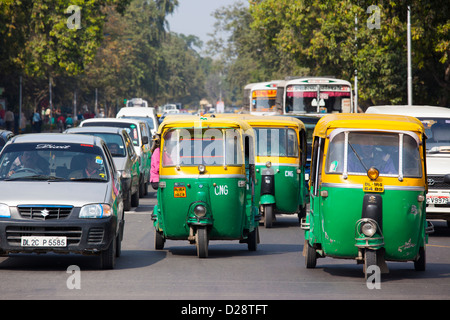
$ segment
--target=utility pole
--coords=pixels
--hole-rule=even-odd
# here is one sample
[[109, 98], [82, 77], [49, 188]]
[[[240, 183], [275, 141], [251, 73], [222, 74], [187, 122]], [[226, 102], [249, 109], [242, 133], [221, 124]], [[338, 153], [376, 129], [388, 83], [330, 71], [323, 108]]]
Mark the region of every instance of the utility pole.
[[411, 61], [411, 36], [410, 15], [410, 6], [408, 6], [407, 13], [407, 90], [408, 106], [411, 106], [413, 102], [412, 101], [412, 82]]
[[[357, 71], [356, 60], [355, 62], [355, 69], [354, 74], [355, 72], [354, 83], [354, 93], [355, 91], [354, 98], [354, 112], [357, 113], [358, 111], [358, 84]], [[356, 57], [357, 60], [358, 49], [357, 36], [358, 27], [357, 26], [358, 19], [357, 18], [357, 13], [355, 13], [355, 37]]]

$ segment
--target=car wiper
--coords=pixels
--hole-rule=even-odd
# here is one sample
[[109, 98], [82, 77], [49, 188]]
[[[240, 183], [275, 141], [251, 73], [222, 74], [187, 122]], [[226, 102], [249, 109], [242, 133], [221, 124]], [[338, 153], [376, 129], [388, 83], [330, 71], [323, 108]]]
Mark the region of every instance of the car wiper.
[[28, 176], [22, 176], [18, 177], [6, 178], [5, 181], [22, 180], [40, 180], [51, 181], [49, 180], [56, 181], [61, 181], [68, 180], [62, 177], [47, 175], [30, 175]]
[[105, 179], [97, 178], [83, 177], [85, 178], [71, 178], [70, 181], [93, 181], [102, 182], [106, 181]]

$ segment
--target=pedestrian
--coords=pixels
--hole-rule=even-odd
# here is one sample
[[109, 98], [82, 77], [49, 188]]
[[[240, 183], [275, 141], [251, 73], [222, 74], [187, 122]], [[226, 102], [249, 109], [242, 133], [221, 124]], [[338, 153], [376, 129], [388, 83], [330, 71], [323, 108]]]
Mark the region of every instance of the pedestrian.
[[57, 119], [57, 126], [59, 130], [60, 133], [64, 131], [65, 129], [65, 118], [61, 113]]
[[32, 117], [32, 132], [37, 133], [41, 132], [41, 121], [42, 123], [41, 117], [38, 111], [35, 108], [35, 110]]
[[5, 124], [6, 130], [12, 131], [12, 130], [14, 126], [14, 114], [11, 110], [7, 110], [5, 114]]
[[151, 158], [150, 180], [150, 183], [153, 189], [156, 190], [158, 189], [159, 179], [159, 175], [160, 153], [160, 136], [156, 134], [153, 138], [153, 144], [151, 148], [152, 155]]
[[68, 114], [65, 121], [65, 126], [66, 128], [70, 128], [73, 127], [73, 119], [71, 115], [72, 114]]

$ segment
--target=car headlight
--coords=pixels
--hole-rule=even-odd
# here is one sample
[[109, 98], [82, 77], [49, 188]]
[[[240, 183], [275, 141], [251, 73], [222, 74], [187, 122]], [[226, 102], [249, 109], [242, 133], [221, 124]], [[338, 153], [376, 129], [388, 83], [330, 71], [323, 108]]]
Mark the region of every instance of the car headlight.
[[108, 217], [112, 215], [112, 207], [106, 204], [89, 204], [91, 205], [86, 205], [82, 207], [79, 214], [79, 218], [103, 218]]
[[194, 212], [196, 216], [200, 217], [204, 217], [206, 215], [206, 211], [207, 211], [205, 206], [201, 205], [198, 205], [194, 207]]
[[375, 223], [370, 221], [366, 221], [361, 225], [361, 229], [362, 233], [368, 237], [372, 237], [375, 233], [377, 231], [377, 227]]
[[9, 206], [8, 206], [5, 204], [0, 204], [0, 218], [9, 218], [11, 217], [10, 210]]

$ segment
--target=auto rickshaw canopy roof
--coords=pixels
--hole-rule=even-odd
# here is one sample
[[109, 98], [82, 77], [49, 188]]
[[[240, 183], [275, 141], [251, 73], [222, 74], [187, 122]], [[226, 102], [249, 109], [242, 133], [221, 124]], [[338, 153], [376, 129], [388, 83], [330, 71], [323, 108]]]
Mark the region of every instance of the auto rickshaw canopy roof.
[[224, 118], [220, 117], [201, 116], [187, 115], [172, 115], [165, 118], [158, 128], [158, 134], [160, 134], [164, 131], [168, 129], [179, 128], [194, 128], [198, 127], [209, 128], [207, 127], [214, 128], [225, 127], [236, 128], [240, 128], [248, 133], [252, 134], [252, 127], [246, 122], [238, 119], [234, 117], [228, 117]]
[[314, 131], [314, 136], [325, 138], [328, 129], [341, 128], [370, 129], [387, 130], [397, 130], [418, 132], [423, 135], [424, 131], [424, 128], [421, 122], [417, 119], [413, 117], [399, 115], [377, 114], [351, 113], [339, 113], [323, 116], [318, 122]]
[[249, 123], [251, 126], [270, 127], [288, 126], [292, 127], [296, 127], [300, 130], [305, 130], [305, 126], [303, 122], [296, 118], [285, 116], [246, 116], [242, 118], [242, 119]]
[[262, 127], [266, 126], [271, 127], [289, 126], [294, 127], [298, 127], [299, 131], [305, 130], [305, 126], [303, 122], [297, 118], [286, 116], [273, 116], [245, 114], [234, 114], [225, 113], [221, 114], [209, 114], [207, 115], [222, 119], [236, 119], [248, 122], [252, 126], [258, 126]]

